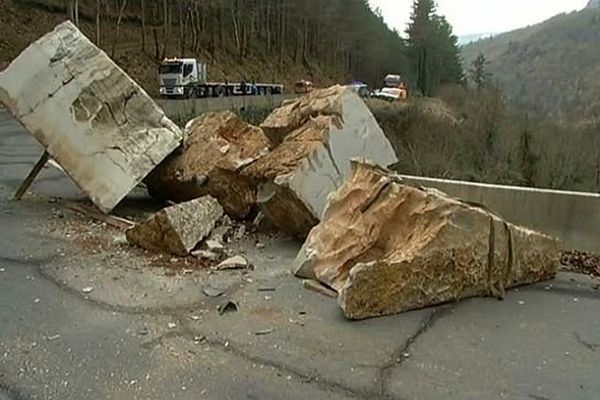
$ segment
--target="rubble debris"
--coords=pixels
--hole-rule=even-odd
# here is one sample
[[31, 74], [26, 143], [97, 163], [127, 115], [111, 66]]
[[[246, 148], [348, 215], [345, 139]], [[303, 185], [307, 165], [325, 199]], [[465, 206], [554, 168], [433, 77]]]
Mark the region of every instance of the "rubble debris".
[[218, 270], [228, 270], [241, 269], [245, 269], [249, 268], [249, 263], [244, 257], [240, 256], [234, 256], [225, 260], [215, 267]]
[[123, 218], [112, 215], [103, 214], [95, 210], [91, 207], [86, 206], [78, 203], [71, 202], [66, 205], [66, 208], [72, 211], [82, 214], [95, 220], [106, 224], [113, 227], [124, 231], [133, 227], [135, 224], [134, 222]]
[[221, 241], [213, 239], [212, 239], [205, 241], [206, 247], [207, 247], [209, 251], [216, 253], [222, 253], [225, 251], [225, 247]]
[[82, 293], [87, 294], [89, 294], [93, 292], [94, 288], [90, 286], [82, 288]]
[[303, 286], [304, 288], [315, 292], [330, 298], [337, 298], [337, 292], [327, 287], [321, 283], [315, 280], [309, 279], [305, 279], [307, 280], [303, 280]]
[[264, 123], [269, 126], [278, 126], [281, 133], [293, 129], [274, 150], [244, 169], [242, 173], [260, 182], [257, 200], [266, 216], [284, 232], [302, 238], [319, 222], [326, 204], [328, 195], [342, 185], [350, 172], [350, 160], [356, 157], [368, 159], [382, 166], [387, 166], [398, 162], [394, 150], [373, 116], [360, 97], [347, 87], [336, 86], [329, 89], [314, 92], [292, 104], [288, 104], [277, 110]]
[[223, 217], [217, 224], [209, 236], [209, 240], [217, 241], [223, 243], [228, 243], [231, 236], [233, 228], [233, 224], [230, 218], [225, 214]]
[[226, 291], [225, 290], [225, 289], [215, 287], [209, 284], [208, 284], [203, 287], [202, 292], [208, 297], [214, 298], [222, 296]]
[[223, 209], [217, 200], [209, 196], [205, 196], [191, 201], [166, 208], [153, 215], [145, 221], [126, 231], [127, 240], [131, 243], [152, 251], [160, 252], [165, 251], [178, 256], [187, 256], [201, 240], [207, 237], [223, 213]]
[[332, 195], [322, 222], [311, 232], [295, 262], [295, 271], [298, 276], [318, 280], [339, 292], [338, 301], [347, 319], [360, 319], [392, 314], [476, 296], [503, 296], [505, 289], [551, 279], [557, 274], [559, 255], [559, 244], [557, 240], [534, 231], [508, 223], [486, 209], [461, 202], [437, 190], [413, 187], [403, 184], [400, 177], [380, 167], [356, 161], [352, 163], [353, 175], [341, 189]]
[[229, 312], [237, 312], [238, 308], [237, 304], [232, 301], [228, 300], [218, 306], [217, 310], [218, 310], [219, 315], [222, 315]]
[[183, 136], [181, 130], [171, 121], [138, 84], [131, 79], [103, 52], [90, 41], [70, 22], [64, 22], [24, 50], [0, 75], [0, 102], [45, 148], [102, 212], [109, 212], [158, 164], [181, 144]]
[[274, 332], [276, 330], [273, 328], [269, 328], [265, 329], [253, 332], [254, 335], [257, 336], [262, 336], [270, 334]]
[[210, 195], [218, 199], [227, 214], [233, 218], [242, 219], [246, 217], [255, 203], [256, 187], [253, 182], [239, 175], [238, 171], [269, 152], [269, 142], [262, 130], [247, 123], [230, 111], [214, 113], [208, 113], [190, 121], [185, 128], [186, 145], [171, 155], [149, 175], [146, 181], [150, 193], [156, 197], [178, 201], [186, 201], [206, 195]]
[[577, 251], [568, 251], [561, 254], [561, 263], [564, 269], [568, 271], [576, 272], [600, 278], [600, 256], [599, 256], [585, 252]]
[[246, 233], [246, 229], [245, 225], [239, 225], [235, 230], [233, 235], [234, 239], [238, 240], [238, 241], [243, 239]]
[[196, 250], [191, 253], [191, 255], [201, 260], [205, 260], [213, 262], [217, 262], [221, 259], [221, 255], [216, 253], [209, 250]]

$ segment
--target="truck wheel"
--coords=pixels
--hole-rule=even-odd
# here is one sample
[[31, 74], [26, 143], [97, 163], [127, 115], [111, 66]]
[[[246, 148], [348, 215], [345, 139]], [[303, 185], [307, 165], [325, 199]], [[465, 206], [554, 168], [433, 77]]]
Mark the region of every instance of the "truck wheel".
[[266, 90], [266, 94], [268, 95], [272, 95], [273, 91], [272, 87], [267, 87]]
[[192, 98], [196, 97], [196, 90], [193, 88], [192, 88], [187, 91], [187, 96], [185, 96], [189, 99], [193, 99]]
[[226, 91], [225, 87], [221, 86], [219, 86], [215, 88], [214, 89], [213, 91], [214, 97], [222, 97], [224, 96]]

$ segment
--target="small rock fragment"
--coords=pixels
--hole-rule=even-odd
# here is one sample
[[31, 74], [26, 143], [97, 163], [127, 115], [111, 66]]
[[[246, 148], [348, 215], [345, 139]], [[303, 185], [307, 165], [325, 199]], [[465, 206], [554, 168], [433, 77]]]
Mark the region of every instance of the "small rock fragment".
[[225, 289], [221, 288], [215, 287], [209, 284], [208, 284], [204, 286], [202, 290], [205, 295], [212, 298], [218, 297], [222, 296], [225, 292]]
[[229, 300], [222, 304], [218, 307], [218, 311], [219, 315], [222, 315], [229, 312], [235, 312], [239, 311], [237, 305], [233, 302]]
[[275, 329], [273, 328], [269, 328], [267, 329], [261, 330], [253, 332], [255, 336], [262, 336], [267, 335], [275, 331]]
[[144, 222], [137, 224], [132, 228], [126, 231], [126, 235], [129, 242], [152, 251], [165, 251], [178, 256], [187, 256], [196, 246], [202, 240], [209, 234], [217, 222], [223, 215], [223, 209], [215, 198], [206, 196], [188, 202], [165, 208], [152, 216]]
[[207, 240], [205, 244], [209, 251], [217, 253], [223, 253], [225, 249], [225, 246], [220, 241], [216, 240]]
[[94, 288], [90, 286], [86, 287], [85, 287], [81, 290], [83, 294], [88, 294], [92, 292], [93, 292]]
[[175, 329], [177, 326], [177, 324], [172, 322], [169, 322], [168, 324], [168, 328], [171, 329]]
[[241, 225], [235, 230], [234, 237], [237, 240], [241, 240], [244, 236], [246, 232], [246, 228], [245, 225]]
[[303, 287], [310, 290], [328, 297], [333, 298], [337, 298], [337, 293], [333, 290], [327, 287], [319, 282], [315, 280], [303, 280]]
[[207, 260], [213, 262], [218, 262], [221, 257], [220, 255], [211, 251], [207, 250], [197, 250], [192, 252], [192, 256], [193, 256], [201, 260]]
[[229, 258], [217, 265], [216, 269], [219, 270], [247, 269], [249, 265], [247, 261], [244, 257], [240, 256], [235, 256]]

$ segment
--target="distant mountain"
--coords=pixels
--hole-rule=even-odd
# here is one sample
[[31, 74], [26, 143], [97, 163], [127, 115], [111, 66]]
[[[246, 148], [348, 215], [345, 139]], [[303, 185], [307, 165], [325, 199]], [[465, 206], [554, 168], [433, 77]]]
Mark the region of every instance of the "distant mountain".
[[462, 46], [476, 41], [484, 38], [488, 38], [495, 35], [495, 33], [478, 33], [480, 34], [476, 34], [464, 35], [458, 36], [458, 44]]
[[590, 0], [590, 1], [587, 6], [587, 8], [592, 8], [596, 9], [600, 8], [600, 0]]
[[489, 68], [495, 79], [505, 91], [514, 104], [530, 111], [553, 116], [574, 116], [578, 118], [600, 118], [600, 17], [600, 9], [596, 9], [600, 0], [592, 0], [587, 8], [581, 11], [558, 15], [542, 23], [474, 42], [461, 48], [467, 69], [480, 51], [490, 60]]

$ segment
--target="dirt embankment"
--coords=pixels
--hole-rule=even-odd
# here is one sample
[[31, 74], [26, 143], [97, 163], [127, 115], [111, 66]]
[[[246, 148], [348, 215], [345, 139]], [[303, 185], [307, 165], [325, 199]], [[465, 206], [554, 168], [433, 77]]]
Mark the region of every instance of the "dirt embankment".
[[[252, 49], [241, 62], [235, 54], [235, 48], [218, 48], [213, 55], [207, 51], [195, 52], [185, 50], [183, 57], [197, 58], [208, 63], [208, 78], [215, 81], [227, 80], [231, 82], [245, 80], [283, 83], [288, 91], [293, 87], [294, 82], [301, 79], [310, 79], [318, 85], [326, 85], [337, 82], [343, 82], [347, 79], [333, 68], [322, 65], [316, 62], [307, 67], [301, 63], [294, 62], [291, 54], [285, 55], [282, 63], [264, 56], [259, 49]], [[68, 18], [61, 1], [39, 0], [0, 0], [0, 70], [4, 69], [24, 49], [32, 42], [51, 30], [58, 24]], [[100, 47], [105, 51], [133, 78], [138, 82], [152, 95], [157, 95], [157, 69], [159, 64], [156, 55], [152, 26], [147, 26], [146, 49], [142, 49], [141, 40], [141, 26], [136, 16], [131, 15], [124, 18], [117, 36], [116, 18], [101, 20]], [[80, 15], [80, 28], [91, 40], [97, 43], [94, 9], [86, 6], [84, 1]], [[173, 29], [167, 41], [166, 57], [181, 56], [177, 29]], [[158, 34], [162, 53], [161, 28]]]

